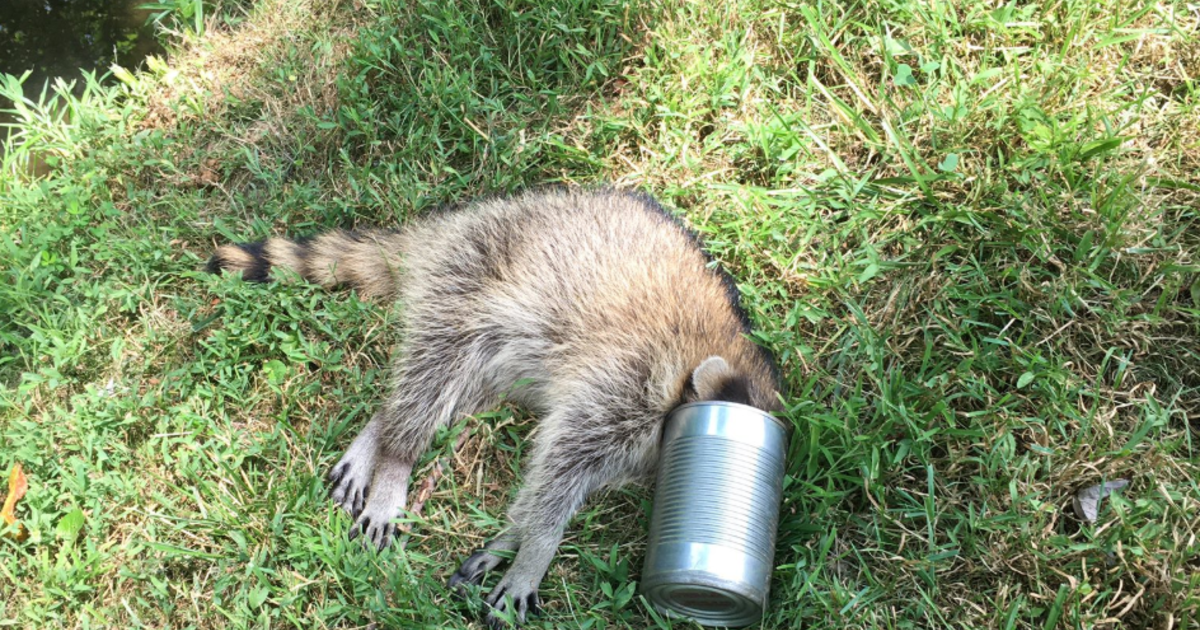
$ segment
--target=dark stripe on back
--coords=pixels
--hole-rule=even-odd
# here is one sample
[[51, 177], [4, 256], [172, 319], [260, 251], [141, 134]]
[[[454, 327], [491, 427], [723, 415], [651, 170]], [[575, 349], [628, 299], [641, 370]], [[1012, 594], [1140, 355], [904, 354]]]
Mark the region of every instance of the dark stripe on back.
[[[684, 224], [680, 218], [667, 210], [653, 197], [641, 191], [614, 191], [637, 201], [648, 211], [664, 220], [680, 231], [704, 257], [707, 262], [712, 263], [716, 260], [705, 248], [703, 241], [699, 235]], [[741, 303], [741, 296], [733, 277], [718, 263], [709, 268], [716, 274], [735, 315], [739, 322], [743, 333], [748, 334], [752, 331], [752, 322]], [[756, 344], [756, 349], [764, 363], [768, 366], [772, 379], [779, 389], [782, 385], [781, 374], [773, 354], [765, 348]], [[748, 391], [745, 396], [749, 397]]]
[[[706, 249], [700, 236], [692, 230], [677, 216], [668, 211], [653, 197], [641, 191], [615, 191], [639, 202], [646, 209], [656, 216], [673, 226], [702, 254], [707, 263], [714, 263], [715, 259]], [[733, 277], [718, 263], [708, 267], [717, 277], [740, 324], [743, 332], [749, 333], [752, 327], [750, 318], [741, 305], [741, 296]]]

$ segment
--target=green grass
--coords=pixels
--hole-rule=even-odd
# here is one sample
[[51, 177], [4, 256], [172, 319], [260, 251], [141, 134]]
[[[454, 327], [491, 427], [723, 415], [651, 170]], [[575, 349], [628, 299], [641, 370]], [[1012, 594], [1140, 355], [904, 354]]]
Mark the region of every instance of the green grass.
[[[299, 285], [253, 286], [199, 272], [214, 243], [343, 226], [393, 224], [442, 203], [549, 182], [634, 184], [655, 193], [695, 227], [737, 279], [763, 342], [778, 354], [790, 390], [786, 418], [795, 425], [767, 628], [1195, 628], [1200, 626], [1200, 455], [1200, 259], [1200, 16], [1190, 4], [1078, 0], [1024, 4], [774, 1], [645, 4], [626, 1], [259, 0], [208, 6], [206, 28], [174, 34], [171, 59], [104, 83], [91, 76], [83, 98], [52, 89], [43, 103], [22, 103], [17, 134], [0, 167], [0, 472], [23, 462], [31, 485], [17, 512], [32, 534], [23, 544], [0, 535], [0, 627], [479, 627], [479, 603], [450, 600], [441, 585], [460, 560], [500, 528], [534, 420], [511, 408], [471, 419], [444, 433], [416, 471], [414, 494], [425, 501], [399, 546], [378, 554], [344, 540], [349, 520], [326, 501], [323, 478], [385, 390], [393, 314], [385, 307]], [[688, 628], [659, 618], [635, 595], [651, 498], [640, 489], [598, 496], [576, 519], [541, 591], [547, 609], [534, 628]], [[1103, 504], [1097, 524], [1081, 523], [1069, 506], [1076, 490], [1120, 477], [1133, 483]], [[77, 507], [86, 517], [78, 537], [56, 526]]]

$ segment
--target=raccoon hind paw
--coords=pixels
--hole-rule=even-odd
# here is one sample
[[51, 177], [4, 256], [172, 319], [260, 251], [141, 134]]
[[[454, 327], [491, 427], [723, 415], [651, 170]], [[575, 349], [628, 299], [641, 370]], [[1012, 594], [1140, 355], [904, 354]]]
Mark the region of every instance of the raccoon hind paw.
[[467, 584], [476, 585], [481, 584], [486, 574], [500, 565], [504, 561], [501, 557], [484, 549], [476, 552], [466, 559], [454, 574], [448, 579], [448, 587], [457, 594], [463, 595]]

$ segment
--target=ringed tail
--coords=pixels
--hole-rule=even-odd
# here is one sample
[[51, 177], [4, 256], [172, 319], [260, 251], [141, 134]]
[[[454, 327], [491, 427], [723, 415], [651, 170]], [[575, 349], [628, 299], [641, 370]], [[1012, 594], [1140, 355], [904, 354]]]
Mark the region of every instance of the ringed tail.
[[279, 273], [278, 269], [285, 269], [306, 280], [327, 288], [348, 284], [366, 298], [381, 298], [396, 295], [400, 262], [401, 234], [394, 231], [357, 231], [335, 230], [310, 238], [293, 240], [276, 236], [260, 242], [224, 245], [217, 248], [207, 266], [209, 273], [240, 272], [244, 280], [256, 282], [285, 279], [288, 275]]

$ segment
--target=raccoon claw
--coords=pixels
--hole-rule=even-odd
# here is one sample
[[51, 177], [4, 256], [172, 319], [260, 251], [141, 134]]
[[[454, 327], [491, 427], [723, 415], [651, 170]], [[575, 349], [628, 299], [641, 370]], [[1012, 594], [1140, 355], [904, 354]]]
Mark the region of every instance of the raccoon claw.
[[365, 447], [353, 446], [332, 469], [327, 477], [330, 490], [330, 498], [354, 518], [358, 518], [365, 508], [370, 493], [375, 465], [375, 457], [362, 454]]
[[341, 470], [346, 466], [339, 466], [330, 476], [330, 480], [333, 485], [330, 496], [332, 500], [343, 508], [351, 517], [358, 518], [365, 506], [370, 489], [368, 485], [356, 483], [354, 478], [345, 476], [347, 470]]
[[339, 487], [344, 476], [349, 466], [348, 463], [340, 463], [333, 468], [327, 475], [327, 481], [330, 488], [330, 492], [333, 493]]
[[466, 585], [477, 585], [481, 583], [483, 575], [482, 573], [468, 575], [463, 573], [462, 567], [457, 571], [451, 575], [447, 583], [447, 588], [455, 595], [461, 597], [466, 595]]
[[368, 516], [363, 515], [351, 528], [348, 535], [348, 540], [354, 540], [362, 536], [365, 543], [369, 543], [381, 550], [388, 547], [398, 531], [397, 527], [389, 521], [374, 521]]
[[[525, 589], [509, 589], [502, 581], [488, 596], [486, 602], [491, 607], [486, 620], [489, 627], [493, 630], [504, 630], [524, 623], [526, 618], [540, 613], [540, 603], [535, 586], [530, 592], [521, 592]], [[508, 619], [509, 615], [503, 614], [509, 611], [510, 604], [512, 608], [511, 613], [512, 623]]]
[[466, 584], [480, 585], [486, 573], [500, 564], [501, 559], [485, 549], [476, 552], [466, 559], [453, 575], [449, 578], [448, 587], [459, 594], [464, 594]]

